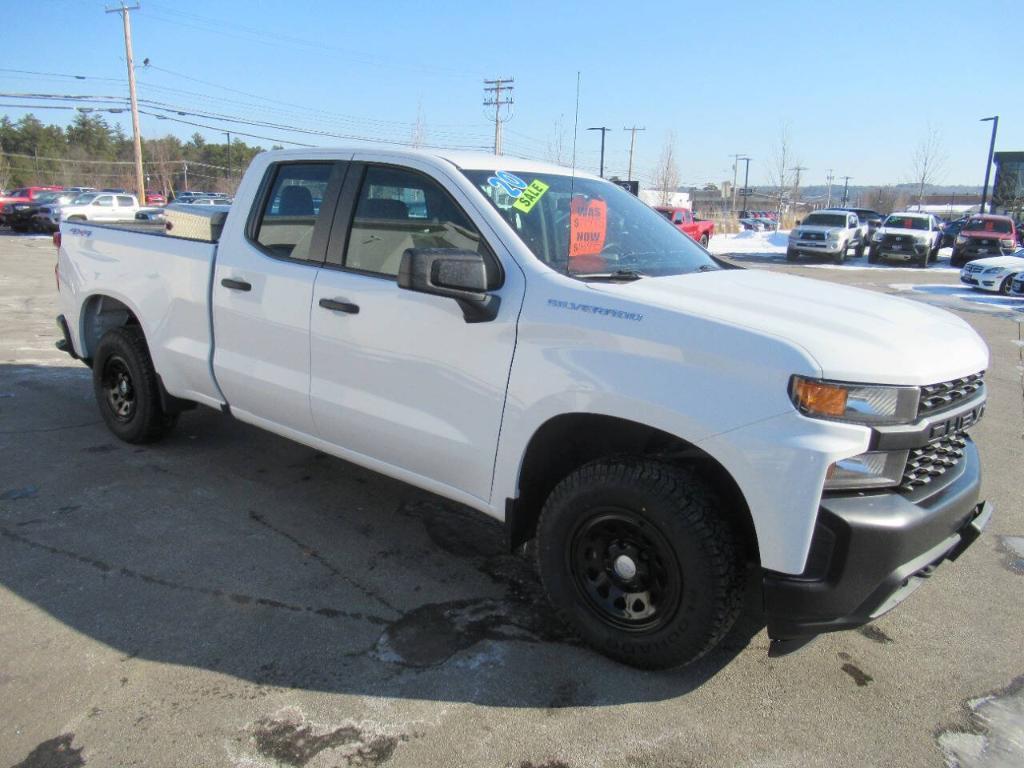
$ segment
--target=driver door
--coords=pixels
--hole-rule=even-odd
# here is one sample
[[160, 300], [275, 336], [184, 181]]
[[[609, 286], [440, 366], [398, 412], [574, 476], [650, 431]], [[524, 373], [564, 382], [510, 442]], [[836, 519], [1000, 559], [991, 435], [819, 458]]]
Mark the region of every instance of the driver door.
[[[474, 204], [460, 188], [427, 163], [410, 160], [400, 166], [379, 162], [369, 153], [356, 156], [343, 190], [324, 267], [320, 270], [313, 290], [310, 341], [311, 364], [310, 398], [313, 418], [319, 436], [359, 463], [429, 486], [439, 484], [485, 502], [489, 501], [495, 456], [516, 335], [516, 321], [523, 296], [522, 276], [492, 231], [473, 216]], [[503, 283], [492, 292], [501, 298], [497, 316], [488, 322], [468, 323], [455, 299], [403, 290], [396, 282], [403, 251], [408, 248], [452, 248], [474, 250], [497, 260], [503, 270]]]

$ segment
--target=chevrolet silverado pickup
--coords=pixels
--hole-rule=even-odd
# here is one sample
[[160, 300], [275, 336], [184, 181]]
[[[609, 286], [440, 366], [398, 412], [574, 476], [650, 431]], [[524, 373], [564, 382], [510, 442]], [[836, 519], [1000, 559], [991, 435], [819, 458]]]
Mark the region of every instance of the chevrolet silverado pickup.
[[965, 322], [938, 308], [877, 293], [763, 270], [743, 270], [713, 257], [654, 210], [611, 182], [557, 166], [480, 154], [324, 149], [264, 152], [249, 167], [230, 211], [211, 211], [204, 237], [199, 212], [161, 235], [63, 219], [57, 240], [60, 348], [91, 366], [93, 392], [108, 429], [127, 442], [155, 441], [196, 403], [469, 506], [504, 522], [509, 547], [521, 552], [531, 540], [544, 590], [567, 623], [597, 650], [629, 664], [658, 669], [692, 661], [716, 646], [739, 616], [748, 589], [756, 589], [768, 633], [781, 653], [817, 634], [864, 625], [902, 602], [943, 561], [956, 559], [977, 537], [993, 512], [980, 498], [980, 457], [968, 433], [985, 408], [988, 348]]

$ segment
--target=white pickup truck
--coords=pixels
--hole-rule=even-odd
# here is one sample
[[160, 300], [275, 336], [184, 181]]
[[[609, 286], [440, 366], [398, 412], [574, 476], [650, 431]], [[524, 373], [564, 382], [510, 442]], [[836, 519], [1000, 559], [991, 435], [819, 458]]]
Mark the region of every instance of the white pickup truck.
[[113, 434], [132, 443], [154, 440], [169, 431], [182, 411], [197, 403], [478, 509], [505, 522], [510, 548], [536, 538], [539, 572], [552, 603], [583, 638], [609, 656], [645, 668], [688, 663], [717, 645], [739, 615], [746, 590], [756, 585], [769, 635], [781, 653], [817, 633], [864, 625], [903, 600], [939, 562], [956, 557], [976, 539], [992, 512], [979, 498], [979, 453], [965, 432], [983, 413], [988, 349], [967, 323], [944, 311], [912, 301], [762, 270], [744, 270], [714, 258], [655, 211], [612, 183], [556, 166], [487, 155], [358, 150], [303, 150], [262, 153], [245, 176], [216, 243], [63, 221], [58, 241], [59, 347], [90, 365], [99, 409]]

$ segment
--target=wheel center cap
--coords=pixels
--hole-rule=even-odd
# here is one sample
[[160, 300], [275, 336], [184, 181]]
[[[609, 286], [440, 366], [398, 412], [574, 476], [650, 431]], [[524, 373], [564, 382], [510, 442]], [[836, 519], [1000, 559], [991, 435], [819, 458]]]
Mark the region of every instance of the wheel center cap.
[[619, 578], [627, 581], [633, 579], [637, 573], [637, 566], [633, 559], [626, 555], [620, 555], [613, 561], [613, 568], [615, 573]]
[[118, 385], [118, 390], [121, 395], [127, 394], [128, 389], [128, 385], [126, 380], [122, 379], [121, 380]]

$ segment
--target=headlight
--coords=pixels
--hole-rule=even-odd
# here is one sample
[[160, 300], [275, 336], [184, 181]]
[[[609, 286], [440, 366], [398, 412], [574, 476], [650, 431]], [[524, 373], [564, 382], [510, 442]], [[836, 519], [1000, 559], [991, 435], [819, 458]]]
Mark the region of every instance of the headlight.
[[829, 232], [828, 235], [828, 239], [831, 240], [839, 240], [842, 233], [838, 232]]
[[983, 274], [994, 274], [999, 273], [1004, 271], [1004, 268], [1000, 267], [989, 267], [984, 270]]
[[968, 238], [963, 235], [958, 235], [955, 241], [956, 245], [962, 245], [968, 243]]
[[876, 231], [872, 236], [872, 240], [875, 242], [881, 242], [883, 238], [883, 234], [879, 231]]
[[1001, 247], [1006, 248], [1013, 248], [1015, 244], [1012, 239], [1001, 239], [1000, 242]]
[[797, 409], [806, 416], [869, 425], [911, 423], [916, 419], [920, 394], [918, 387], [883, 386], [841, 383], [793, 376], [790, 385], [790, 396]]
[[868, 452], [834, 462], [827, 470], [824, 488], [828, 490], [875, 488], [894, 486], [900, 484], [908, 456], [908, 450], [886, 452], [882, 451]]

